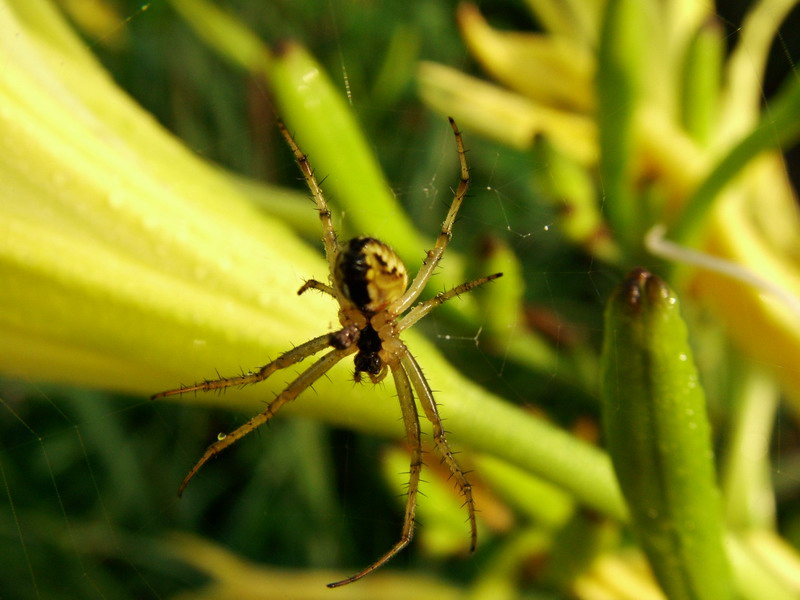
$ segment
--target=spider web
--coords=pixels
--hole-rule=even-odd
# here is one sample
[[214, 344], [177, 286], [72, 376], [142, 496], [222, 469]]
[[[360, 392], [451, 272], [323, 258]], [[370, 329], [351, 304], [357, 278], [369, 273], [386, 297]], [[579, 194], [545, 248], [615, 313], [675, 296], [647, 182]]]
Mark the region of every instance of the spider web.
[[[223, 544], [245, 558], [278, 566], [324, 568], [344, 562], [379, 556], [398, 533], [397, 502], [376, 470], [375, 460], [387, 443], [303, 419], [279, 419], [207, 469], [191, 494], [179, 502], [174, 492], [186, 471], [217, 432], [230, 430], [247, 418], [219, 408], [215, 410], [29, 381], [1, 380], [0, 389], [0, 521], [3, 535], [0, 598], [166, 598], [199, 585], [204, 579], [179, 556], [169, 542], [175, 531], [193, 532]], [[385, 30], [377, 28], [357, 45], [351, 40], [370, 17], [363, 4], [322, 0], [317, 3], [221, 3], [248, 20], [270, 40], [295, 35], [320, 56], [360, 117], [393, 189], [420, 231], [437, 232], [455, 178], [454, 157], [444, 121], [439, 128], [411, 91], [376, 88], [381, 65], [363, 66], [363, 47], [383, 47]], [[254, 177], [271, 177], [276, 172], [265, 149], [270, 134], [253, 125], [253, 115], [263, 110], [264, 92], [218, 61], [180, 24], [164, 2], [117, 2], [120, 17], [107, 37], [122, 33], [130, 38], [124, 50], [108, 50], [101, 35], [87, 38], [116, 78], [150, 111], [199, 153]], [[571, 335], [599, 341], [603, 305], [619, 274], [566, 244], [553, 209], [531, 203], [530, 168], [546, 171], [547, 165], [531, 165], [531, 157], [466, 133], [474, 185], [457, 223], [452, 248], [466, 257], [475, 254], [478, 240], [488, 235], [503, 239], [523, 262], [530, 321], [551, 337], [555, 349]], [[499, 347], [487, 343], [482, 319], [465, 327], [435, 312], [420, 327], [460, 370], [513, 403], [543, 410], [567, 427], [587, 426], [594, 413], [591, 398], [581, 392], [565, 407], [563, 384], [548, 373], [533, 373], [507, 356], [515, 331]], [[439, 7], [414, 20], [415, 2], [383, 19], [420, 28], [419, 56], [470, 70], [471, 64], [451, 20], [455, 5]], [[800, 470], [796, 428], [789, 419], [778, 422], [778, 462], [772, 471], [780, 494], [797, 496]], [[768, 98], [788, 70], [797, 75], [797, 14], [781, 27], [763, 92]], [[481, 9], [518, 29], [533, 27], [521, 6], [485, 1]], [[721, 18], [734, 39], [746, 5], [730, 2]], [[424, 564], [420, 558], [400, 556], [396, 566]], [[397, 127], [397, 123], [420, 123], [426, 127]], [[309, 210], [308, 220], [315, 229], [319, 224]], [[363, 20], [352, 15], [363, 8]]]

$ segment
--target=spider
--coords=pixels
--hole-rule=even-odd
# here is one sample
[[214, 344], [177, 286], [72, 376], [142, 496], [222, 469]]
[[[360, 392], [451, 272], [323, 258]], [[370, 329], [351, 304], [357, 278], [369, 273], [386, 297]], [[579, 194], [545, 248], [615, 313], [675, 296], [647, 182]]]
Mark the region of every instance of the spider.
[[497, 273], [468, 282], [413, 306], [433, 274], [451, 238], [454, 221], [468, 190], [470, 178], [461, 134], [454, 120], [450, 117], [460, 164], [460, 182], [433, 249], [429, 250], [417, 275], [409, 286], [407, 271], [401, 260], [389, 246], [374, 238], [358, 237], [342, 244], [338, 241], [328, 206], [310, 163], [282, 122], [278, 120], [278, 127], [293, 153], [316, 204], [323, 229], [323, 239], [329, 271], [329, 284], [313, 279], [304, 282], [297, 295], [313, 289], [332, 297], [339, 305], [340, 330], [324, 334], [294, 348], [256, 371], [238, 376], [206, 381], [154, 394], [153, 399], [191, 392], [216, 390], [261, 382], [278, 370], [292, 366], [324, 350], [328, 350], [283, 390], [263, 411], [229, 434], [221, 434], [185, 476], [179, 488], [179, 497], [190, 481], [211, 458], [266, 423], [288, 402], [292, 401], [342, 359], [354, 354], [355, 380], [360, 381], [364, 372], [375, 385], [392, 372], [411, 454], [408, 489], [401, 538], [380, 558], [354, 575], [328, 585], [331, 589], [354, 582], [378, 569], [409, 544], [413, 537], [418, 490], [423, 459], [419, 419], [415, 396], [432, 427], [435, 447], [450, 471], [467, 509], [471, 533], [469, 550], [474, 551], [477, 543], [477, 530], [471, 486], [449, 446], [432, 391], [417, 362], [399, 335], [444, 302], [501, 276]]

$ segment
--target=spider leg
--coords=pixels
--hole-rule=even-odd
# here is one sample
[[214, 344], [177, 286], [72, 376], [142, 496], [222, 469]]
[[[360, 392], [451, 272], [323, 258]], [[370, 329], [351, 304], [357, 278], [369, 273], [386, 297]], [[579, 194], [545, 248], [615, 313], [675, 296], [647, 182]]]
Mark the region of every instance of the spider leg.
[[215, 442], [209, 446], [203, 455], [191, 469], [182, 482], [177, 495], [181, 495], [190, 481], [206, 462], [240, 439], [266, 423], [276, 414], [284, 404], [293, 400], [302, 392], [310, 386], [344, 357], [356, 351], [357, 347], [353, 346], [345, 349], [334, 350], [326, 354], [304, 371], [268, 405], [266, 409], [232, 432], [222, 436]]
[[413, 386], [427, 419], [432, 423], [434, 440], [438, 451], [447, 465], [456, 483], [457, 488], [464, 499], [464, 504], [467, 509], [471, 532], [470, 543], [470, 551], [474, 553], [477, 543], [477, 528], [472, 488], [449, 446], [432, 391], [418, 363], [411, 353], [407, 351], [402, 354], [401, 362]]
[[431, 312], [435, 308], [454, 297], [470, 291], [475, 288], [502, 276], [502, 273], [497, 273], [464, 283], [448, 291], [442, 292], [430, 299], [417, 305], [398, 321], [397, 326], [397, 333], [411, 326]]
[[323, 230], [323, 241], [330, 274], [335, 273], [335, 262], [339, 249], [337, 237], [333, 224], [331, 214], [321, 188], [315, 176], [306, 154], [302, 152], [291, 134], [287, 129], [282, 120], [278, 119], [277, 126], [293, 153], [309, 189], [317, 206]]
[[392, 304], [389, 308], [393, 314], [401, 314], [419, 297], [439, 262], [452, 236], [452, 230], [457, 213], [468, 191], [470, 180], [465, 151], [461, 134], [454, 120], [449, 117], [449, 121], [455, 136], [460, 165], [460, 181], [453, 200], [441, 228], [440, 233], [436, 241], [434, 248], [428, 251], [422, 266], [403, 296]]
[[277, 359], [262, 367], [258, 371], [239, 376], [206, 381], [190, 386], [181, 386], [180, 388], [164, 391], [151, 396], [151, 400], [190, 392], [215, 390], [235, 386], [241, 386], [255, 383], [265, 380], [274, 372], [288, 367], [299, 362], [331, 345], [331, 337], [329, 333], [309, 341], [281, 355]]
[[305, 281], [305, 282], [298, 291], [297, 294], [301, 295], [310, 289], [314, 289], [331, 296], [335, 298], [337, 297], [334, 289], [330, 286], [317, 280], [312, 279]]
[[358, 573], [341, 581], [327, 584], [328, 588], [336, 588], [359, 580], [382, 566], [409, 544], [413, 536], [414, 529], [418, 489], [422, 464], [422, 447], [421, 443], [419, 419], [409, 378], [402, 365], [398, 363], [391, 368], [401, 407], [408, 442], [412, 452], [409, 475], [409, 479], [404, 521], [400, 539], [392, 548], [376, 561]]

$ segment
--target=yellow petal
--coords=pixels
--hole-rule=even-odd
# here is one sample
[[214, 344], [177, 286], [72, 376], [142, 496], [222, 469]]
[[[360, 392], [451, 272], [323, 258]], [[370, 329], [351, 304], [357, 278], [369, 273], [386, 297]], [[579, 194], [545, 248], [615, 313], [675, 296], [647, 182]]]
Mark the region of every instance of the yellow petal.
[[708, 235], [708, 252], [757, 274], [783, 290], [784, 299], [753, 285], [726, 276], [715, 271], [703, 270], [695, 277], [694, 284], [703, 297], [727, 323], [729, 334], [737, 341], [740, 348], [753, 359], [771, 369], [783, 383], [796, 407], [800, 411], [800, 371], [797, 367], [800, 349], [800, 272], [787, 256], [774, 251], [734, 197], [719, 205], [709, 226]]
[[459, 7], [458, 18], [463, 36], [474, 56], [493, 77], [510, 88], [542, 104], [556, 108], [588, 113], [594, 106], [594, 93], [593, 80], [595, 61], [588, 49], [565, 37], [547, 36], [541, 34], [497, 31], [490, 27], [474, 4], [463, 4]]
[[597, 159], [596, 131], [593, 121], [588, 117], [551, 108], [537, 103], [521, 95], [469, 76], [449, 67], [430, 62], [422, 62], [418, 74], [421, 95], [427, 103], [437, 110], [453, 116], [463, 128], [475, 131], [517, 148], [529, 148], [537, 135], [546, 135], [558, 149], [581, 164], [595, 164]]

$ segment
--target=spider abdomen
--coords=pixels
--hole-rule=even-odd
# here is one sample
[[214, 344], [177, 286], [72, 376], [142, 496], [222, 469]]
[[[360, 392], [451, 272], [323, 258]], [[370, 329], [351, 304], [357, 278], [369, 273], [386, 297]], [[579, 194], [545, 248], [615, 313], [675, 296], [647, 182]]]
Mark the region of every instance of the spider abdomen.
[[392, 248], [377, 239], [368, 237], [356, 237], [343, 246], [336, 259], [336, 274], [335, 281], [342, 294], [364, 313], [373, 314], [382, 310], [392, 302], [402, 296], [407, 287], [408, 277], [405, 266]]

